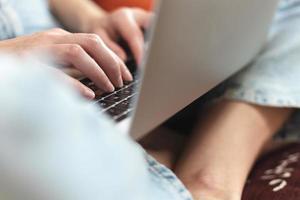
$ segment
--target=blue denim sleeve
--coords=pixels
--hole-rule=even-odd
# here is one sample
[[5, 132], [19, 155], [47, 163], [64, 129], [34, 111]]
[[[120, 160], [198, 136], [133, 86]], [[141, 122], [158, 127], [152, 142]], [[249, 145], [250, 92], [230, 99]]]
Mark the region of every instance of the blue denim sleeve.
[[19, 35], [23, 34], [23, 28], [19, 17], [14, 8], [9, 4], [8, 0], [0, 0], [0, 40], [3, 40], [17, 37]]
[[0, 57], [1, 66], [0, 71], [0, 128], [0, 196], [4, 195], [16, 195], [23, 198], [3, 198], [7, 200], [22, 199], [26, 200], [43, 199], [85, 200], [90, 199], [121, 200], [192, 200], [190, 194], [172, 172], [149, 157], [145, 153], [137, 144], [126, 136], [118, 133], [110, 120], [105, 116], [100, 114], [95, 107], [66, 85], [49, 71], [42, 70], [38, 63], [17, 62], [15, 58], [11, 59]]
[[41, 31], [47, 30], [50, 29], [57, 27], [61, 27], [60, 23], [58, 22], [51, 12], [48, 4], [48, 0], [28, 0], [24, 1], [16, 0], [6, 0], [15, 11], [16, 12], [22, 26], [23, 31], [22, 35], [26, 35]]
[[48, 4], [48, 0], [28, 0], [24, 1], [16, 0], [0, 0], [0, 40], [3, 40], [18, 37], [16, 36], [26, 35], [45, 30], [58, 27], [62, 27], [60, 24], [51, 13]]
[[261, 105], [280, 107], [291, 107], [300, 108], [300, 88], [299, 84], [300, 76], [300, 0], [283, 0], [280, 5], [273, 23], [268, 42], [265, 48], [255, 60], [247, 67], [230, 80], [225, 95], [226, 98], [239, 100], [253, 103]]

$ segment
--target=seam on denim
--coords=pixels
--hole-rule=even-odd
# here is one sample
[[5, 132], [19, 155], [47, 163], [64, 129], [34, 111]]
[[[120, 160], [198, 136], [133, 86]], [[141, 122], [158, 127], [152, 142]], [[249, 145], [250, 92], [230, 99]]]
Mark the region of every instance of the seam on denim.
[[227, 90], [223, 96], [223, 98], [228, 99], [238, 100], [255, 104], [263, 106], [278, 107], [296, 108], [300, 108], [300, 99], [297, 99], [289, 97], [284, 97], [288, 95], [286, 94], [282, 94], [276, 93], [269, 94], [272, 92], [264, 93], [264, 94], [260, 92], [262, 90], [250, 89], [246, 89], [242, 87], [238, 87], [240, 88], [227, 89]]
[[0, 14], [1, 28], [1, 35], [2, 33], [1, 39], [8, 39], [13, 38], [22, 33], [22, 26], [17, 14], [10, 5], [6, 2], [3, 2], [2, 0], [0, 10], [1, 10]]
[[172, 188], [176, 191], [179, 196], [179, 198], [186, 200], [193, 200], [193, 198], [189, 192], [185, 187], [183, 183], [179, 180], [173, 172], [169, 169], [155, 160], [154, 158], [149, 155], [146, 155], [146, 159], [149, 165], [149, 170], [150, 170], [165, 181], [169, 183]]

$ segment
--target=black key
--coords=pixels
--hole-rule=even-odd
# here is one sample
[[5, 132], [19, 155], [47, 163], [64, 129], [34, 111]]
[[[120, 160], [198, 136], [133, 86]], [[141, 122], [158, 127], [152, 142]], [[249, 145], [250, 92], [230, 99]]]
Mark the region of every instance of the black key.
[[105, 97], [104, 100], [114, 102], [116, 103], [121, 101], [121, 100], [125, 98], [121, 98], [123, 97], [117, 94], [112, 94], [112, 95]]
[[126, 96], [130, 96], [131, 92], [131, 89], [127, 88], [125, 88], [117, 93], [121, 94], [119, 95]]
[[130, 99], [127, 99], [116, 105], [116, 108], [126, 110], [130, 108], [131, 107], [133, 98], [128, 98]]
[[96, 100], [99, 99], [100, 96], [103, 95], [103, 91], [96, 86], [92, 81], [86, 78], [82, 80], [81, 79], [81, 83], [82, 83], [88, 87], [93, 91], [94, 91], [94, 92], [96, 96], [95, 100], [96, 98]]
[[110, 107], [116, 103], [109, 101], [101, 100], [98, 102], [96, 103], [101, 106], [101, 107], [105, 109], [106, 108]]
[[96, 85], [92, 84], [93, 85], [88, 85], [89, 88], [95, 92], [99, 90], [99, 89]]
[[124, 114], [124, 110], [119, 109], [115, 107], [113, 107], [109, 109], [104, 113], [107, 113], [112, 116], [115, 117], [113, 116], [118, 116], [122, 114], [123, 112]]
[[81, 82], [81, 83], [87, 86], [88, 86], [89, 83], [93, 81], [89, 80], [91, 79], [85, 78], [79, 81]]
[[117, 117], [116, 119], [115, 117], [115, 121], [118, 122], [119, 122], [127, 118], [130, 113], [130, 112], [127, 113]]
[[136, 71], [137, 67], [136, 63], [133, 57], [128, 57], [128, 60], [126, 61], [126, 65], [131, 73], [134, 73]]
[[134, 94], [132, 93], [136, 90], [135, 89], [134, 85], [130, 85], [129, 87], [125, 88], [121, 91], [120, 90], [121, 93], [126, 95], [127, 93], [128, 96], [132, 94]]
[[124, 81], [124, 85], [126, 86], [132, 83], [132, 81]]

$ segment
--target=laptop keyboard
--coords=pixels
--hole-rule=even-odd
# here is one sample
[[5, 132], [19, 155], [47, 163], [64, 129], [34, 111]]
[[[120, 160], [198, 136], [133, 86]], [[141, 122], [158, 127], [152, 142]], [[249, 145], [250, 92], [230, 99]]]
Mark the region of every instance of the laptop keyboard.
[[116, 91], [112, 93], [110, 93], [100, 94], [102, 93], [92, 81], [87, 78], [81, 80], [82, 83], [94, 91], [96, 95], [95, 99], [95, 103], [99, 106], [101, 112], [105, 113], [112, 117], [116, 122], [119, 122], [125, 119], [133, 112], [132, 103], [136, 94], [137, 94], [136, 89], [137, 83], [138, 85], [138, 81], [135, 77], [134, 81], [130, 82], [125, 82], [123, 87], [121, 88], [116, 89]]
[[103, 94], [103, 92], [99, 89], [97, 87], [92, 81], [87, 78], [81, 80], [82, 83], [94, 91], [96, 96], [94, 102], [100, 107], [100, 112], [105, 113], [112, 117], [117, 123], [127, 118], [133, 111], [133, 104], [134, 99], [137, 94], [136, 87], [139, 82], [136, 73], [137, 66], [132, 53], [124, 40], [120, 40], [120, 44], [124, 49], [127, 54], [127, 58], [126, 65], [132, 74], [135, 79], [131, 82], [124, 82], [124, 86], [122, 88], [118, 88], [112, 93], [107, 93]]

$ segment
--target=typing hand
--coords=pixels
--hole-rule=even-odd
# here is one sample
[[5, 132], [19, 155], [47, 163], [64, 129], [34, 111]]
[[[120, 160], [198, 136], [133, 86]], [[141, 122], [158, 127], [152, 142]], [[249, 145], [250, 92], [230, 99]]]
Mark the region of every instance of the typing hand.
[[95, 19], [92, 24], [90, 31], [99, 35], [107, 45], [110, 48], [124, 61], [127, 59], [126, 54], [123, 48], [117, 43], [120, 37], [126, 41], [130, 49], [133, 53], [134, 57], [138, 64], [141, 62], [143, 56], [144, 44], [144, 38], [142, 29], [146, 29], [149, 25], [152, 13], [143, 10], [138, 8], [122, 8], [110, 13], [105, 15], [99, 19]]
[[[123, 87], [123, 81], [132, 81], [132, 76], [122, 60], [109, 49], [98, 35], [94, 34], [75, 34], [59, 29], [54, 29], [48, 31], [42, 32], [27, 36], [17, 38], [0, 42], [0, 50], [11, 53], [21, 55], [35, 54], [41, 52], [51, 56], [52, 59], [58, 64], [65, 66], [70, 66], [78, 70], [90, 79], [101, 89], [106, 92], [110, 92], [114, 91], [115, 87]], [[72, 77], [68, 77], [71, 83], [76, 86], [83, 95], [89, 98], [94, 98], [95, 94], [88, 88]]]

